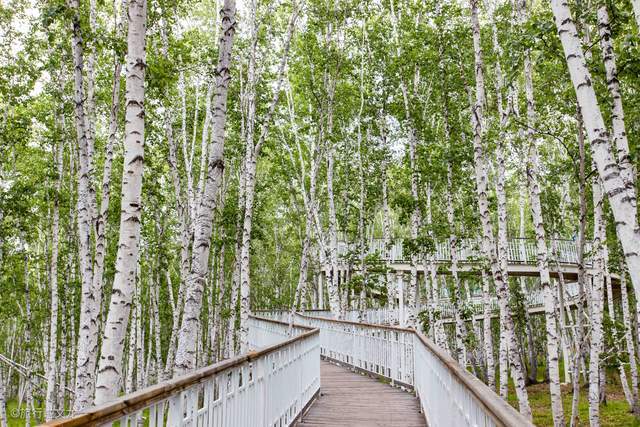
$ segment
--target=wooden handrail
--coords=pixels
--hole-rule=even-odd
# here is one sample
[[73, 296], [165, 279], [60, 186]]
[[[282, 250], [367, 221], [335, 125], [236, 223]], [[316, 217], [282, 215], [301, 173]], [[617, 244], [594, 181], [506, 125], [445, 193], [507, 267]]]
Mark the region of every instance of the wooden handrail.
[[[319, 329], [296, 324], [294, 326], [308, 331], [273, 345], [243, 354], [199, 369], [193, 372], [163, 382], [126, 395], [105, 404], [91, 407], [80, 413], [70, 417], [50, 421], [41, 425], [51, 427], [70, 427], [90, 425], [97, 425], [108, 422], [153, 404], [192, 386], [197, 384], [218, 373], [269, 354], [295, 342], [304, 340], [320, 333]], [[288, 326], [288, 323], [255, 316], [251, 316], [259, 320]]]
[[[442, 363], [446, 365], [452, 374], [471, 392], [493, 417], [497, 423], [506, 426], [520, 427], [521, 426], [535, 426], [511, 406], [503, 399], [496, 395], [494, 391], [476, 377], [460, 366], [453, 358], [420, 332], [412, 330], [423, 345], [439, 358]], [[491, 396], [496, 398], [489, 398], [486, 396]]]
[[535, 426], [529, 421], [485, 384], [466, 370], [461, 367], [451, 356], [441, 349], [427, 337], [412, 328], [405, 328], [396, 326], [354, 322], [336, 319], [315, 317], [297, 313], [301, 317], [343, 324], [376, 328], [415, 334], [419, 341], [445, 365], [454, 377], [460, 381], [477, 399], [487, 410], [487, 411], [494, 419], [498, 425], [518, 427], [531, 426]]

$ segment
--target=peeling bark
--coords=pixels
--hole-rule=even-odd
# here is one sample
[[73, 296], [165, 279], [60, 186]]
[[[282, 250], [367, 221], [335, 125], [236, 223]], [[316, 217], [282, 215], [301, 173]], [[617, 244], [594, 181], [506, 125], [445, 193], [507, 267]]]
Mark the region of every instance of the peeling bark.
[[121, 379], [124, 338], [126, 333], [133, 291], [135, 287], [140, 238], [142, 206], [141, 194], [144, 156], [145, 114], [144, 108], [146, 57], [145, 47], [146, 39], [147, 0], [129, 0], [128, 11], [128, 45], [127, 62], [125, 128], [120, 229], [114, 281], [110, 305], [105, 326], [97, 378], [95, 404], [102, 404], [116, 397]]
[[591, 75], [587, 68], [580, 40], [566, 0], [552, 0], [551, 4], [558, 32], [564, 51], [569, 71], [584, 121], [587, 133], [591, 146], [592, 156], [604, 189], [604, 193], [608, 198], [615, 221], [617, 234], [623, 249], [624, 255], [636, 295], [636, 299], [640, 300], [640, 227], [638, 226], [636, 200], [629, 193], [622, 177], [620, 168], [612, 152], [608, 134], [593, 86]]

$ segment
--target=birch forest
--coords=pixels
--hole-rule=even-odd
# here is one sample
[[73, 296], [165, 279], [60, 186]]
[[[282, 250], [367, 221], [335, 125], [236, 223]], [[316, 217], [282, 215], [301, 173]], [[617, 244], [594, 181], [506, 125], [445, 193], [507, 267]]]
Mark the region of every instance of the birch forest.
[[395, 313], [394, 325], [418, 329], [537, 426], [640, 426], [640, 229], [636, 195], [640, 148], [640, 0], [0, 0], [0, 427], [33, 425], [75, 413], [248, 351], [248, 318], [265, 310], [312, 311], [350, 321], [372, 322], [370, 313]]

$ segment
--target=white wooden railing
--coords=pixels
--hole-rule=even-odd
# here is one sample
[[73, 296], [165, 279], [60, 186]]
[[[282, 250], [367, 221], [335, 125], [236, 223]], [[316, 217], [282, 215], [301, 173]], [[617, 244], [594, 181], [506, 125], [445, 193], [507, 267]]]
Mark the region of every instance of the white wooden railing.
[[[531, 289], [525, 296], [526, 305], [529, 310], [539, 309], [544, 307], [544, 293], [542, 289]], [[441, 319], [452, 319], [454, 315], [454, 309], [453, 304], [449, 298], [440, 298], [436, 306], [440, 311]], [[471, 308], [474, 315], [479, 315], [483, 314], [485, 304], [483, 298], [479, 296], [474, 296], [462, 303]], [[566, 304], [574, 304], [578, 297], [578, 282], [572, 282], [565, 285], [567, 295]], [[496, 313], [499, 309], [497, 297], [493, 296], [490, 299], [490, 309]]]
[[329, 319], [297, 314], [295, 322], [320, 329], [320, 344], [323, 357], [389, 380], [394, 384], [413, 389], [419, 398], [427, 424], [432, 427], [447, 426], [533, 426], [491, 389], [460, 366], [448, 355], [422, 334], [410, 329]]
[[[374, 324], [391, 325], [397, 325], [401, 323], [399, 318], [408, 319], [409, 315], [409, 308], [405, 306], [402, 314], [400, 308], [391, 308], [387, 307], [379, 308], [371, 308], [363, 310], [348, 310], [344, 313], [343, 320], [354, 322], [362, 322]], [[446, 322], [453, 321], [454, 315], [454, 307], [449, 297], [442, 297], [437, 300], [436, 307], [440, 314], [440, 318]], [[542, 289], [531, 289], [525, 296], [528, 309], [533, 310], [539, 309], [544, 307], [544, 295]], [[484, 299], [480, 296], [474, 295], [469, 299], [462, 301], [465, 306], [471, 308], [473, 315], [478, 316], [483, 315], [484, 305]], [[567, 296], [565, 300], [566, 304], [574, 304], [578, 297], [578, 286], [577, 282], [572, 282], [565, 285]], [[279, 310], [261, 311], [259, 315], [271, 318], [280, 319], [282, 318], [286, 320], [286, 314]], [[334, 318], [333, 314], [328, 310], [315, 310], [307, 312], [310, 316], [332, 319]], [[497, 297], [491, 296], [489, 304], [493, 313], [496, 314], [499, 309]]]
[[[428, 426], [532, 426], [529, 422], [490, 389], [464, 369], [423, 335], [411, 329], [351, 322], [296, 314], [295, 321], [298, 326], [291, 328], [287, 323], [254, 317], [250, 321], [250, 339], [256, 345], [276, 343], [125, 396], [103, 406], [91, 408], [75, 417], [51, 422], [48, 426], [108, 425], [129, 426], [251, 426], [290, 426], [318, 392], [320, 385], [319, 357], [331, 360], [391, 381], [393, 385], [401, 386], [414, 391], [418, 397]], [[288, 318], [288, 312], [271, 312], [272, 317]], [[286, 338], [288, 331], [298, 336]]]
[[[397, 308], [370, 308], [362, 311], [358, 310], [346, 310], [343, 320], [354, 322], [362, 322], [374, 324], [391, 325], [400, 324], [399, 320], [400, 310]], [[330, 310], [315, 310], [312, 312], [307, 313], [312, 316], [333, 319], [334, 317]], [[404, 319], [408, 319], [409, 312], [408, 308], [404, 306]], [[266, 315], [271, 317], [273, 312], [267, 312]], [[272, 316], [276, 318], [280, 318], [280, 314]]]
[[[513, 238], [508, 241], [507, 255], [508, 263], [535, 264], [537, 260], [537, 251], [535, 239], [519, 238]], [[411, 259], [403, 250], [403, 240], [393, 240], [389, 246], [385, 246], [383, 239], [371, 239], [369, 243], [368, 254], [378, 253], [383, 260], [396, 263], [407, 262]], [[559, 239], [548, 239], [549, 254], [561, 264], [578, 264], [578, 242], [573, 240]], [[473, 263], [483, 258], [481, 250], [481, 243], [479, 239], [458, 239], [458, 259], [460, 263]], [[451, 261], [450, 248], [448, 241], [437, 241], [433, 255], [434, 261], [439, 263]], [[355, 245], [344, 242], [338, 242], [338, 255], [343, 257], [350, 251], [356, 251]], [[589, 253], [591, 245], [589, 241], [585, 246], [585, 254]], [[588, 255], [585, 259], [585, 264], [592, 264]], [[554, 244], [558, 250], [555, 255]], [[419, 255], [418, 260], [422, 262]]]
[[319, 330], [306, 327], [295, 326], [291, 332], [296, 336], [287, 338], [288, 324], [254, 317], [250, 321], [250, 340], [254, 346], [263, 347], [250, 352], [198, 370], [192, 373], [138, 391], [101, 406], [90, 408], [82, 413], [70, 418], [49, 422], [47, 426], [115, 425], [120, 427], [142, 425], [151, 427], [160, 426], [227, 427], [290, 426], [318, 392], [320, 385], [320, 362]]

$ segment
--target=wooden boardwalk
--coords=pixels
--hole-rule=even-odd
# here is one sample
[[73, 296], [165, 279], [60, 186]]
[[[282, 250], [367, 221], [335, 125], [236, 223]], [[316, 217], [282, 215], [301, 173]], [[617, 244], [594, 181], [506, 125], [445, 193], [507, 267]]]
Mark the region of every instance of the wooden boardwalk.
[[321, 361], [321, 395], [312, 405], [296, 425], [300, 427], [327, 427], [332, 426], [357, 427], [374, 426], [397, 427], [408, 427], [427, 426], [424, 417], [420, 410], [418, 398], [407, 392], [390, 386], [370, 377], [354, 373], [343, 367], [337, 366], [325, 361]]

